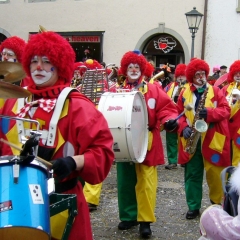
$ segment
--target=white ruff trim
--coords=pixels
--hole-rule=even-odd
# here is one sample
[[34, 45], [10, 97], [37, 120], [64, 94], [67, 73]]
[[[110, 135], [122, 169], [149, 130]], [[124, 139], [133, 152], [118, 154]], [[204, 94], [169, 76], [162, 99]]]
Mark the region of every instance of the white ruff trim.
[[231, 188], [236, 191], [237, 191], [240, 196], [240, 163], [237, 168], [236, 166], [236, 168], [230, 179]]

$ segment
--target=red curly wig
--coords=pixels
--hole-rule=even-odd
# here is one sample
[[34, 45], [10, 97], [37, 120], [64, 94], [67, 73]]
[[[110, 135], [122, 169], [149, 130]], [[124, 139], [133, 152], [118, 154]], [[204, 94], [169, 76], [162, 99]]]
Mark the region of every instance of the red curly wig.
[[240, 72], [240, 60], [236, 60], [230, 67], [229, 69], [228, 80], [229, 83], [234, 82], [234, 78], [233, 80], [235, 74], [238, 72]]
[[122, 72], [125, 76], [127, 73], [127, 69], [130, 63], [131, 64], [138, 64], [140, 67], [142, 75], [145, 73], [146, 65], [147, 62], [144, 56], [138, 51], [130, 51], [126, 53], [122, 56], [121, 63], [120, 62]]
[[193, 58], [187, 66], [186, 69], [186, 75], [185, 73], [188, 82], [192, 83], [193, 81], [193, 77], [194, 77], [196, 72], [200, 70], [201, 71], [205, 71], [206, 77], [207, 78], [209, 74], [210, 69], [208, 64], [203, 60], [195, 58]]
[[186, 75], [186, 71], [185, 73], [187, 65], [185, 64], [178, 64], [175, 70], [175, 76], [176, 78], [180, 76], [185, 76]]
[[23, 61], [22, 63], [25, 70], [28, 75], [31, 76], [30, 69], [31, 59], [35, 56], [47, 56], [52, 65], [56, 67], [58, 72], [59, 79], [63, 79], [66, 83], [70, 83], [74, 72], [75, 53], [68, 41], [58, 34], [50, 31], [46, 31], [41, 33], [35, 34], [31, 36], [26, 46], [23, 56]]
[[75, 62], [74, 65], [74, 71], [77, 70], [81, 71], [80, 72], [81, 77], [86, 71], [85, 64], [82, 62]]
[[22, 63], [22, 57], [24, 49], [26, 45], [26, 42], [22, 39], [16, 36], [13, 36], [6, 39], [1, 43], [0, 48], [0, 52], [2, 52], [4, 48], [7, 48], [13, 51], [15, 54], [17, 58], [18, 62]]
[[154, 71], [155, 70], [153, 65], [149, 62], [146, 63], [146, 68], [144, 74], [147, 78], [151, 78]]

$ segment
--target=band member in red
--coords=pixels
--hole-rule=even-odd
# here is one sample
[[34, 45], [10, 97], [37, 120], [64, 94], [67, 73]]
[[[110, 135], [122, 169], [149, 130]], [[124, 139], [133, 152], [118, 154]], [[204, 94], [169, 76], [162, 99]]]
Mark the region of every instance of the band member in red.
[[[97, 184], [103, 181], [106, 177], [110, 169], [114, 158], [114, 154], [112, 150], [113, 141], [112, 136], [105, 119], [102, 114], [96, 108], [93, 103], [75, 89], [69, 87], [71, 82], [74, 68], [75, 54], [69, 43], [62, 37], [56, 33], [52, 32], [43, 32], [38, 34], [32, 35], [25, 49], [23, 59], [23, 65], [26, 72], [30, 79], [30, 83], [27, 89], [33, 94], [28, 99], [8, 100], [3, 109], [3, 114], [19, 116], [36, 120], [40, 123], [40, 132], [44, 133], [39, 142], [38, 152], [38, 156], [52, 162], [52, 168], [54, 172], [55, 180], [55, 189], [57, 193], [76, 194], [78, 211], [71, 229], [69, 240], [89, 240], [93, 239], [90, 222], [89, 211], [83, 192], [82, 186], [78, 179], [80, 176], [83, 180], [93, 184]], [[2, 137], [10, 142], [20, 146], [17, 128], [15, 121], [11, 121], [8, 125], [2, 126]], [[18, 153], [6, 145], [1, 146], [1, 155], [12, 155]], [[51, 227], [56, 226], [57, 232], [51, 234], [53, 239], [61, 239], [58, 233], [62, 231], [57, 227], [62, 223], [58, 222], [51, 223]], [[56, 131], [50, 135], [48, 134], [52, 129], [52, 118], [56, 118]], [[60, 109], [59, 115], [54, 115], [58, 109]], [[65, 101], [58, 101], [59, 97]]]
[[177, 110], [174, 103], [172, 101], [163, 90], [156, 85], [144, 81], [144, 74], [146, 66], [146, 60], [142, 54], [138, 51], [129, 51], [123, 55], [121, 62], [121, 71], [126, 77], [125, 81], [117, 88], [127, 91], [137, 90], [144, 94], [147, 107], [149, 127], [149, 137], [148, 150], [145, 159], [142, 163], [124, 162], [117, 162], [117, 176], [118, 196], [119, 216], [121, 221], [117, 227], [121, 230], [125, 230], [140, 223], [139, 231], [142, 238], [147, 238], [151, 237], [152, 233], [150, 226], [151, 223], [156, 222], [155, 212], [157, 183], [157, 165], [164, 164], [164, 156], [162, 143], [160, 135], [160, 124], [163, 124], [167, 130], [171, 131], [177, 128], [178, 123], [173, 119], [177, 117]]

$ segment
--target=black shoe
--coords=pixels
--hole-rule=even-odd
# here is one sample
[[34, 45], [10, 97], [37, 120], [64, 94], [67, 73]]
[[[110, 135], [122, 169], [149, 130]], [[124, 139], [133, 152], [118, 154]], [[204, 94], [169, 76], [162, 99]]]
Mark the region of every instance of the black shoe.
[[139, 233], [140, 231], [140, 236], [145, 239], [150, 238], [152, 234], [152, 232], [150, 226], [150, 222], [141, 222], [140, 224]]
[[186, 215], [186, 219], [194, 219], [198, 216], [199, 216], [200, 213], [199, 210], [189, 210]]
[[137, 226], [139, 223], [136, 221], [123, 221], [118, 224], [118, 229], [121, 230], [127, 230], [134, 226]]
[[168, 164], [170, 165], [166, 165], [165, 168], [166, 169], [170, 170], [173, 169], [177, 169], [177, 164]]
[[88, 202], [88, 207], [90, 212], [97, 210], [97, 205], [89, 203]]

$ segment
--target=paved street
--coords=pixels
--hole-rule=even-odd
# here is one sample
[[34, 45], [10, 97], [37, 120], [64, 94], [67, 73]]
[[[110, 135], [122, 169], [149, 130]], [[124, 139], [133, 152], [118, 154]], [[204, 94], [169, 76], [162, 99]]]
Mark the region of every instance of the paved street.
[[[157, 199], [156, 214], [157, 222], [152, 224], [151, 227], [153, 234], [151, 239], [156, 240], [156, 239], [177, 240], [196, 240], [200, 237], [199, 226], [199, 218], [192, 220], [186, 220], [185, 215], [188, 209], [186, 204], [183, 181], [184, 172], [184, 168], [178, 166], [178, 169], [174, 170], [167, 170], [162, 166], [158, 166], [158, 184]], [[116, 239], [126, 239], [124, 240], [140, 239], [138, 232], [138, 226], [126, 231], [122, 231], [118, 230], [117, 226], [119, 222], [117, 197], [116, 176], [116, 165], [113, 165], [107, 179], [104, 181], [101, 195], [100, 204], [97, 211], [91, 213], [91, 218], [94, 237], [95, 240]], [[201, 212], [209, 206], [210, 204], [208, 199], [206, 182], [204, 180], [204, 191]], [[162, 134], [165, 147], [164, 131]]]

